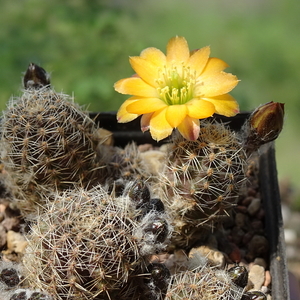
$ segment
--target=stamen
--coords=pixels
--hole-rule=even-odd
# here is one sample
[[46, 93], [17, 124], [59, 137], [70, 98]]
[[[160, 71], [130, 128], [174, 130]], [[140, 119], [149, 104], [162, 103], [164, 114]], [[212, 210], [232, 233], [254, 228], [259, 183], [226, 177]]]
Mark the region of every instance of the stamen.
[[178, 68], [175, 64], [169, 67], [165, 66], [159, 70], [159, 78], [155, 81], [159, 86], [158, 91], [162, 100], [169, 105], [184, 104], [193, 98], [194, 90], [196, 82], [196, 72], [183, 64], [181, 68], [181, 74], [179, 74]]

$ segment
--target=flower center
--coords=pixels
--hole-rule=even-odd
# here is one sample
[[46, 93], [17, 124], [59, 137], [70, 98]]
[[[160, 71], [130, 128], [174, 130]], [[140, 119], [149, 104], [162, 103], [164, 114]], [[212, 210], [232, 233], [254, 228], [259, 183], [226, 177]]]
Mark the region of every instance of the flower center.
[[159, 74], [157, 82], [158, 86], [159, 84], [158, 90], [161, 99], [168, 105], [173, 105], [184, 104], [193, 98], [196, 81], [196, 72], [187, 67], [183, 64], [182, 66], [173, 65], [169, 67], [164, 66], [164, 68], [159, 70]]

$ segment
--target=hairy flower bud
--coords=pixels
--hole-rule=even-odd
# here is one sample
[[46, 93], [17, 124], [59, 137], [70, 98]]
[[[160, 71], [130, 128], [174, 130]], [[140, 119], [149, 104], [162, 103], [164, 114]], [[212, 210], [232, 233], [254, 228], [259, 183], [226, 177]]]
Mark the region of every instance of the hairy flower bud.
[[23, 81], [25, 89], [39, 89], [45, 86], [50, 86], [50, 77], [48, 73], [41, 67], [33, 63], [30, 63], [27, 70], [26, 71]]
[[280, 133], [283, 127], [284, 111], [284, 104], [276, 102], [270, 102], [260, 106], [253, 111], [245, 125], [244, 130], [247, 135], [245, 139], [246, 140], [245, 145], [248, 151], [252, 152], [259, 148], [262, 145], [268, 142], [272, 141], [276, 139]]
[[268, 142], [273, 140], [277, 138], [282, 129], [283, 125], [284, 109], [284, 104], [276, 102], [270, 102], [257, 108], [253, 113], [250, 118], [250, 125], [252, 130], [256, 131], [259, 138], [263, 141]]

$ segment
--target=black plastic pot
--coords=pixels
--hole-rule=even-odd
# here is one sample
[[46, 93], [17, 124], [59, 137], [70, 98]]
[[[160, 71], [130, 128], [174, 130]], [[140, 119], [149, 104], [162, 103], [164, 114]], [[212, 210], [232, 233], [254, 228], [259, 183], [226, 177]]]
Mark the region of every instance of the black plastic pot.
[[[289, 289], [287, 264], [286, 260], [285, 247], [282, 216], [281, 211], [281, 202], [278, 185], [274, 143], [272, 142], [262, 146], [259, 150], [259, 173], [260, 191], [265, 212], [265, 233], [269, 243], [270, 254], [269, 255], [269, 263], [272, 280], [272, 300], [290, 300]], [[140, 120], [139, 118], [131, 122], [123, 124], [117, 123], [115, 112], [99, 113], [91, 113], [91, 115], [101, 127], [113, 132], [114, 141], [116, 146], [124, 146], [129, 142], [134, 141], [139, 144], [149, 143], [155, 145], [159, 145], [166, 142], [165, 139], [158, 144], [153, 140], [148, 132], [142, 133], [140, 129]], [[231, 118], [216, 116], [216, 118], [228, 123], [233, 130], [239, 130], [249, 115], [249, 113], [245, 112]]]

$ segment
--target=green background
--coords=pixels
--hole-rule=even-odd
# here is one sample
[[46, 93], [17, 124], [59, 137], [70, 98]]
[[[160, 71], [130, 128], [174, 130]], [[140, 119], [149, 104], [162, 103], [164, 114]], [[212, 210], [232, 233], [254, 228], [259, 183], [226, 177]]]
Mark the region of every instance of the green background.
[[272, 101], [285, 103], [286, 113], [284, 130], [276, 142], [279, 178], [292, 183], [294, 189], [298, 190], [300, 159], [299, 119], [300, 107], [299, 95], [300, 87], [300, 0], [211, 0], [106, 0], [100, 1], [68, 0], [17, 0], [9, 1], [1, 0], [0, 22], [0, 109], [3, 110], [10, 97], [20, 95], [22, 87], [21, 81], [22, 75], [30, 62], [37, 63], [51, 73], [52, 83], [56, 90], [75, 95], [75, 101], [88, 106], [90, 111], [116, 111], [126, 97], [115, 92], [113, 88], [113, 82], [133, 74], [128, 61], [129, 56], [139, 55], [140, 51], [147, 47], [154, 46], [164, 51], [168, 40], [175, 35], [182, 35], [187, 39], [191, 49], [200, 48], [207, 45], [211, 46], [212, 55], [221, 58], [231, 66], [227, 71], [237, 75], [241, 81], [231, 94], [237, 99], [242, 110], [251, 110], [261, 104]]

